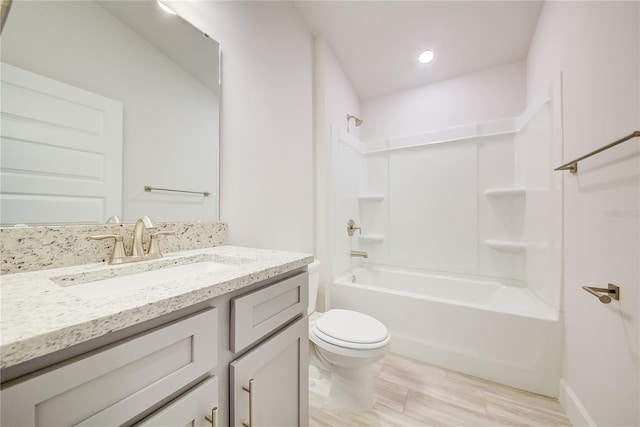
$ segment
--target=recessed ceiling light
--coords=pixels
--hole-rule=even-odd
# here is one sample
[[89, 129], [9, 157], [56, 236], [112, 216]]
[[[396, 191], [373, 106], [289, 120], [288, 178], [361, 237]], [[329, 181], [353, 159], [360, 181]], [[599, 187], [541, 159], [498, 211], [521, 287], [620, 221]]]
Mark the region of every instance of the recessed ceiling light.
[[430, 62], [434, 59], [434, 52], [430, 50], [426, 50], [421, 53], [418, 58], [418, 61], [423, 64], [426, 64]]
[[157, 2], [161, 9], [165, 12], [172, 15], [176, 15], [176, 12], [175, 12], [166, 5], [159, 0], [157, 0]]

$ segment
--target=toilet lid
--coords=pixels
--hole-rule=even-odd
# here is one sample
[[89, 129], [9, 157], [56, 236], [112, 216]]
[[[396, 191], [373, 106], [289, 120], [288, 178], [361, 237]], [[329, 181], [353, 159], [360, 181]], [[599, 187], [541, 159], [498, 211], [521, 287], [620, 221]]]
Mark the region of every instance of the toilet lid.
[[384, 324], [372, 317], [355, 311], [337, 309], [333, 309], [328, 311], [316, 321], [314, 328], [330, 338], [344, 342], [362, 344], [371, 344], [383, 342], [388, 338], [388, 332]]

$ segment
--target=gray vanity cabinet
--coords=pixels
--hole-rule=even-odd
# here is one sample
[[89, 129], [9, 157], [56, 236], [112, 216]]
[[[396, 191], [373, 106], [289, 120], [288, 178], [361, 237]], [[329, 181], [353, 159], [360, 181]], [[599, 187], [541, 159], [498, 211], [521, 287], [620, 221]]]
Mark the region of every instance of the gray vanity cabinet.
[[[308, 273], [298, 271], [283, 277], [277, 277], [187, 308], [189, 314], [172, 314], [172, 320], [155, 319], [157, 327], [129, 337], [85, 351], [78, 349], [75, 354], [51, 363], [48, 367], [26, 373], [2, 385], [0, 425], [4, 427], [25, 426], [204, 426], [243, 425], [252, 413], [252, 426], [299, 426], [308, 424]], [[251, 391], [251, 412], [249, 406], [249, 383]]]
[[276, 426], [283, 427], [308, 425], [308, 317], [303, 317], [230, 364], [231, 426]]
[[274, 426], [283, 427], [308, 425], [308, 316], [308, 273], [304, 272], [274, 284], [235, 298], [231, 302], [231, 324], [230, 347], [233, 353], [251, 349], [230, 363], [230, 425], [235, 426]]
[[187, 393], [164, 407], [140, 423], [135, 426], [140, 427], [179, 426], [201, 427], [205, 426], [214, 427], [218, 426], [218, 416], [219, 412], [218, 401], [218, 377], [210, 377], [207, 380], [195, 387]]
[[[217, 363], [217, 309], [212, 308], [89, 354], [78, 357], [3, 388], [1, 426], [113, 426], [126, 424], [137, 418], [145, 411], [175, 397], [176, 393], [207, 377]], [[206, 410], [197, 415], [202, 419], [217, 403], [217, 385], [216, 392], [212, 394]], [[216, 385], [215, 378], [204, 384]]]

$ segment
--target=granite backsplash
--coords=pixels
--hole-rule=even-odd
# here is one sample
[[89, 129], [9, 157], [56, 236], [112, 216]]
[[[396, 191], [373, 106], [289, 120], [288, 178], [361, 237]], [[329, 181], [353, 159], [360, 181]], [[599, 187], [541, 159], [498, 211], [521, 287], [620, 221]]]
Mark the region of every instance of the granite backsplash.
[[[0, 227], [1, 274], [9, 274], [72, 266], [106, 261], [114, 244], [113, 239], [93, 240], [89, 236], [100, 234], [123, 234], [126, 251], [130, 251], [132, 233], [134, 224], [108, 224], [99, 225], [47, 226], [21, 227]], [[228, 244], [228, 224], [224, 222], [180, 222], [176, 223], [156, 223], [156, 231], [171, 231], [176, 234], [160, 237], [160, 247], [163, 254], [185, 250], [206, 248]], [[149, 232], [144, 232], [144, 244], [148, 246]]]

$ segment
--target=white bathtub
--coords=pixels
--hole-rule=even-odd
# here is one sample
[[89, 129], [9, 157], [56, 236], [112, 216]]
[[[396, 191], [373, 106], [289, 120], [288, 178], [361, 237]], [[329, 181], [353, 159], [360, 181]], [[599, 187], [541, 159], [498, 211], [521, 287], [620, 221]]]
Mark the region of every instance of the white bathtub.
[[561, 328], [558, 313], [540, 301], [529, 289], [487, 279], [481, 279], [420, 271], [411, 271], [390, 267], [372, 265], [366, 268], [360, 268], [336, 280], [331, 291], [332, 307], [355, 310], [374, 316], [384, 323], [392, 334], [391, 351], [450, 369], [553, 397], [557, 396], [561, 364]]

